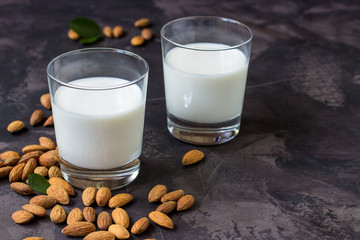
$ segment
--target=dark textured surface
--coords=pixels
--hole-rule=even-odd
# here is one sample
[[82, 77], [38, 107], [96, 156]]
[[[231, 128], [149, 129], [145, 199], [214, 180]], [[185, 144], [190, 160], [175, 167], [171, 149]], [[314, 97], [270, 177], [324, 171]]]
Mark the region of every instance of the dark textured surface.
[[[113, 193], [130, 192], [135, 196], [135, 201], [125, 208], [129, 213], [132, 223], [158, 206], [147, 202], [147, 192], [156, 184], [166, 184], [171, 191], [180, 188], [195, 196], [196, 204], [187, 212], [170, 214], [176, 225], [175, 230], [166, 230], [153, 224], [144, 234], [130, 239], [155, 238], [159, 240], [168, 239], [360, 239], [360, 144], [360, 4], [356, 1], [287, 1], [283, 0], [251, 1], [226, 0], [174, 1], [163, 0], [145, 1], [59, 1], [1, 0], [0, 8], [0, 151], [11, 150], [20, 151], [23, 146], [36, 143], [39, 136], [49, 136], [54, 139], [53, 128], [31, 127], [28, 120], [33, 110], [41, 107], [39, 97], [48, 90], [45, 69], [50, 60], [61, 53], [82, 47], [67, 38], [67, 21], [80, 16], [89, 17], [97, 21], [101, 26], [122, 24], [128, 34], [122, 39], [106, 39], [94, 45], [126, 49], [142, 55], [150, 64], [150, 71], [141, 172], [134, 183]], [[195, 147], [175, 140], [167, 131], [159, 33], [161, 26], [172, 19], [192, 15], [215, 15], [233, 18], [248, 24], [255, 32], [240, 134], [232, 141], [223, 145], [210, 147], [197, 147], [206, 153], [206, 159], [195, 166], [183, 167], [180, 163], [183, 153]], [[0, 183], [0, 239], [20, 239], [30, 236], [39, 236], [49, 240], [56, 239], [71, 239], [61, 234], [62, 225], [53, 225], [48, 218], [36, 219], [27, 225], [17, 225], [11, 219], [12, 212], [21, 208], [31, 198], [18, 195], [10, 189], [8, 181], [4, 178]], [[157, 38], [138, 49], [129, 45], [129, 39], [140, 32], [132, 26], [134, 20], [141, 17], [149, 17], [153, 22], [152, 28]], [[18, 134], [9, 134], [5, 127], [16, 118], [26, 121], [27, 129]], [[74, 206], [83, 209], [79, 189], [69, 205], [64, 207], [68, 213]], [[96, 213], [103, 209], [96, 207]]]

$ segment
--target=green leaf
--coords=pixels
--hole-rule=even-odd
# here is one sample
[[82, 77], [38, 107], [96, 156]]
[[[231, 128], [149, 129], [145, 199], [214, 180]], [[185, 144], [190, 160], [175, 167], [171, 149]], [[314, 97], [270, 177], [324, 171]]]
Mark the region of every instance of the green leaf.
[[31, 188], [35, 191], [41, 193], [46, 194], [46, 191], [50, 184], [47, 179], [46, 179], [42, 176], [38, 174], [34, 173], [28, 176], [28, 183]]
[[99, 36], [96, 36], [88, 38], [81, 38], [79, 41], [80, 44], [84, 45], [93, 43], [97, 41], [101, 36], [102, 35], [97, 35]]
[[86, 38], [91, 38], [102, 35], [101, 34], [101, 30], [97, 23], [94, 21], [90, 19], [82, 17], [83, 18], [77, 18], [69, 22], [69, 27], [81, 36], [81, 37]]

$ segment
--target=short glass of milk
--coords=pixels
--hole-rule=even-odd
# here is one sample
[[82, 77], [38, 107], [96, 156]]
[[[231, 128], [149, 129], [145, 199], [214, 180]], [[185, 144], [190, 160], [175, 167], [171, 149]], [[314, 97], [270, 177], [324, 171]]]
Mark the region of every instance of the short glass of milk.
[[100, 187], [105, 186], [115, 190], [132, 182], [138, 176], [140, 165], [139, 158], [142, 148], [145, 107], [148, 76], [149, 67], [145, 60], [136, 54], [127, 51], [109, 48], [86, 48], [65, 53], [52, 60], [47, 67], [48, 82], [50, 91], [56, 140], [59, 153], [61, 170], [64, 178], [74, 186], [83, 189], [89, 186]]
[[161, 31], [161, 37], [165, 94], [167, 113], [167, 125], [171, 134], [181, 140], [189, 143], [201, 145], [211, 145], [224, 143], [234, 138], [239, 133], [251, 47], [252, 32], [246, 25], [237, 21], [221, 17], [196, 16], [177, 19], [165, 24]]

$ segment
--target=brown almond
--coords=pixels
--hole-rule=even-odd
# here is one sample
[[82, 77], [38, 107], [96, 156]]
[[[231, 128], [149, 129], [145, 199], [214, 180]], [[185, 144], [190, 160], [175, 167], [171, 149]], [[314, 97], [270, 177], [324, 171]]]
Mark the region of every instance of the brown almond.
[[28, 185], [24, 183], [20, 182], [14, 182], [10, 184], [11, 189], [12, 189], [19, 194], [24, 195], [30, 195], [34, 193], [33, 189]]
[[43, 151], [33, 151], [35, 152], [30, 152], [26, 154], [25, 154], [22, 156], [21, 157], [18, 163], [18, 164], [22, 163], [26, 163], [30, 158], [35, 158], [37, 160], [39, 159], [40, 155], [44, 153]]
[[180, 190], [173, 191], [166, 194], [161, 198], [161, 202], [163, 203], [169, 201], [176, 201], [181, 198], [184, 194], [184, 191], [180, 189]]
[[164, 185], [159, 185], [161, 184], [154, 186], [150, 191], [148, 195], [148, 201], [151, 202], [156, 202], [160, 201], [160, 200], [167, 192], [167, 187]]
[[50, 213], [50, 218], [53, 223], [58, 224], [62, 223], [66, 221], [66, 213], [62, 206], [61, 205], [57, 205], [55, 206], [54, 206]]
[[198, 162], [204, 158], [204, 153], [198, 150], [192, 150], [188, 152], [183, 156], [182, 163], [182, 165], [190, 165]]
[[111, 192], [109, 188], [105, 187], [102, 187], [97, 191], [96, 196], [96, 201], [99, 207], [102, 207], [106, 205], [109, 201], [111, 197]]
[[0, 179], [3, 178], [7, 177], [13, 168], [12, 166], [4, 166], [6, 167], [1, 167], [0, 170]]
[[146, 28], [142, 30], [141, 35], [145, 40], [151, 40], [152, 36], [153, 38], [153, 34], [151, 30], [152, 29]]
[[34, 217], [34, 215], [27, 211], [23, 210], [18, 210], [12, 214], [12, 218], [16, 223], [20, 224], [24, 224], [30, 222]]
[[42, 110], [38, 109], [39, 110], [35, 110], [32, 114], [30, 118], [30, 125], [34, 126], [35, 125], [39, 123], [43, 120], [44, 116], [44, 112]]
[[97, 225], [99, 229], [103, 230], [107, 230], [112, 223], [112, 219], [109, 213], [105, 211], [103, 211], [98, 215], [97, 220]]
[[59, 185], [63, 187], [68, 193], [70, 196], [74, 196], [75, 194], [75, 192], [72, 186], [65, 180], [61, 178], [57, 177], [51, 177], [53, 178], [49, 178], [49, 183], [52, 185]]
[[44, 177], [48, 175], [48, 169], [46, 167], [42, 166], [39, 166], [34, 169], [34, 173], [38, 174]]
[[22, 164], [18, 164], [14, 167], [12, 169], [9, 174], [9, 181], [12, 182], [16, 182], [21, 180], [24, 167], [25, 167], [25, 163], [20, 163]]
[[154, 211], [149, 213], [149, 217], [152, 221], [161, 226], [166, 228], [173, 229], [174, 227], [173, 221], [165, 214], [161, 212], [157, 211]]
[[167, 214], [174, 210], [176, 207], [177, 203], [174, 201], [168, 201], [163, 203], [157, 207], [156, 211], [159, 211], [163, 213]]
[[48, 171], [49, 178], [53, 178], [55, 177], [62, 178], [62, 173], [59, 167], [57, 166], [52, 166]]
[[5, 165], [4, 161], [0, 160], [0, 168], [5, 166]]
[[88, 187], [83, 191], [82, 195], [82, 199], [83, 203], [85, 206], [89, 206], [93, 203], [95, 202], [96, 196], [97, 191], [95, 187]]
[[48, 117], [45, 121], [43, 125], [43, 126], [47, 127], [55, 125], [54, 124], [53, 115], [52, 115]]
[[25, 125], [24, 122], [20, 121], [21, 120], [17, 120], [12, 122], [7, 126], [7, 131], [11, 133], [14, 133], [19, 131], [23, 129]]
[[75, 222], [79, 222], [84, 220], [83, 212], [78, 208], [73, 208], [69, 213], [67, 219], [67, 224], [70, 224]]
[[45, 147], [49, 150], [54, 150], [56, 147], [55, 143], [49, 138], [47, 137], [40, 137], [39, 139], [39, 143], [40, 145]]
[[55, 165], [60, 161], [59, 158], [58, 151], [56, 150], [51, 150], [46, 152], [41, 155], [40, 154], [39, 160], [39, 164], [48, 168], [49, 168], [54, 165]]
[[44, 238], [38, 237], [28, 237], [26, 238], [22, 239], [24, 240], [46, 240]]
[[2, 159], [4, 161], [5, 165], [9, 166], [16, 165], [20, 159], [20, 154], [14, 151], [6, 151], [0, 154], [0, 159]]
[[92, 232], [96, 231], [96, 227], [94, 224], [84, 221], [80, 221], [82, 222], [74, 222], [68, 225], [64, 228], [63, 227], [62, 232], [64, 235], [77, 237], [80, 236], [85, 236], [91, 233]]
[[68, 34], [67, 34], [69, 39], [74, 40], [78, 40], [80, 37], [80, 35], [73, 30], [71, 28], [68, 32]]
[[94, 208], [90, 207], [85, 207], [83, 210], [83, 214], [84, 218], [86, 221], [94, 223], [96, 219], [96, 216]]
[[114, 234], [117, 239], [126, 239], [130, 238], [130, 234], [127, 229], [120, 225], [117, 224], [113, 224], [109, 226], [108, 231]]
[[53, 207], [56, 203], [56, 200], [52, 197], [45, 195], [39, 195], [37, 196], [36, 196], [31, 199], [30, 198], [29, 204], [34, 204], [40, 206], [41, 206], [46, 209], [49, 208]]
[[29, 146], [25, 146], [22, 150], [22, 151], [24, 154], [35, 151], [48, 151], [48, 148], [44, 146], [40, 145], [27, 145]]
[[145, 39], [141, 36], [140, 35], [138, 36], [134, 36], [131, 40], [130, 42], [132, 46], [140, 46], [144, 44], [145, 43]]
[[25, 204], [27, 205], [23, 205], [22, 208], [23, 209], [31, 213], [36, 216], [41, 217], [43, 217], [47, 215], [47, 213], [45, 209], [45, 208], [42, 207], [34, 204]]
[[48, 190], [46, 191], [48, 196], [52, 197], [57, 200], [55, 201], [57, 202], [64, 205], [69, 204], [70, 201], [68, 192], [61, 186], [59, 185], [52, 185], [46, 189]]
[[127, 193], [121, 193], [112, 197], [109, 201], [108, 207], [109, 206], [111, 208], [121, 207], [127, 204], [133, 200], [133, 196], [131, 194]]
[[150, 20], [147, 18], [141, 18], [139, 19], [134, 22], [134, 26], [140, 28], [148, 27], [150, 24]]
[[112, 31], [112, 35], [116, 38], [120, 37], [124, 34], [124, 30], [123, 30], [122, 26], [117, 25], [117, 26], [114, 27]]
[[146, 217], [144, 217], [135, 222], [131, 229], [131, 233], [136, 234], [140, 234], [144, 232], [149, 226], [149, 219]]
[[130, 223], [130, 221], [129, 217], [127, 213], [124, 209], [120, 208], [115, 208], [112, 212], [112, 218], [114, 222], [115, 223], [121, 225], [126, 228], [128, 228]]
[[194, 201], [195, 201], [193, 196], [191, 195], [186, 195], [182, 197], [177, 201], [177, 207], [176, 205], [177, 211], [184, 211], [190, 208], [194, 203]]
[[96, 231], [87, 235], [83, 240], [115, 240], [115, 235], [112, 233], [108, 231]]
[[51, 109], [51, 102], [50, 95], [49, 93], [45, 93], [47, 94], [43, 94], [40, 98], [40, 101], [41, 105], [47, 109]]
[[35, 169], [37, 166], [37, 160], [35, 158], [31, 158], [25, 165], [24, 169], [23, 170], [22, 176], [22, 180], [24, 180], [28, 179], [28, 176], [33, 173]]
[[112, 30], [110, 26], [105, 26], [103, 29], [103, 33], [106, 37], [111, 38], [113, 37], [112, 32]]

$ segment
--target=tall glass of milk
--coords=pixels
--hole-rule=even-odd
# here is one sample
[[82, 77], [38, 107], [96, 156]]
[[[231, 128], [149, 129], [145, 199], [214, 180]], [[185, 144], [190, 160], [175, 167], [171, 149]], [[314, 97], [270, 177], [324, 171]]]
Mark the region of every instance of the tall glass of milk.
[[242, 112], [249, 61], [252, 37], [252, 31], [245, 25], [237, 21], [220, 17], [196, 16], [177, 19], [165, 24], [161, 31], [161, 37], [166, 106], [167, 110], [167, 125], [171, 134], [181, 140], [192, 144], [205, 145], [221, 144], [232, 139], [238, 134], [240, 127], [240, 121]]
[[50, 62], [47, 68], [48, 81], [51, 98], [56, 140], [59, 153], [61, 170], [64, 178], [74, 186], [84, 189], [89, 186], [100, 187], [104, 186], [114, 189], [124, 186], [132, 182], [138, 174], [140, 166], [139, 158], [142, 148], [145, 106], [148, 75], [148, 65], [144, 59], [133, 53], [122, 50], [107, 48], [89, 48], [72, 51], [61, 55]]

